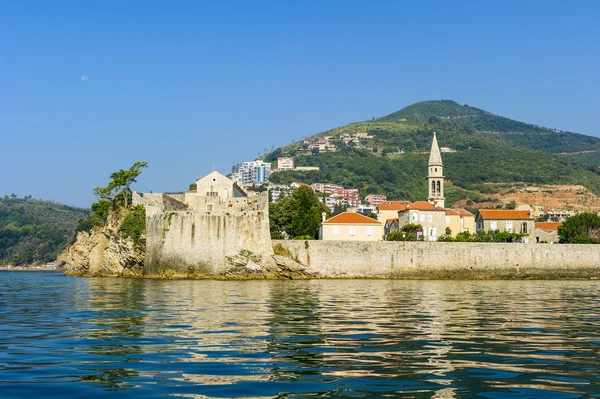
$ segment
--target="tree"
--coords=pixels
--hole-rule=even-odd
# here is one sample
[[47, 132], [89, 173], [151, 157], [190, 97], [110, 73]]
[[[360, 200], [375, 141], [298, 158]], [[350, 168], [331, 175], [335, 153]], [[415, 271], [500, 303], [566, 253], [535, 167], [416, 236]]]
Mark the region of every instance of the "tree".
[[141, 169], [147, 167], [147, 162], [139, 161], [133, 164], [128, 170], [121, 169], [111, 174], [110, 177], [112, 179], [106, 187], [101, 187], [99, 186], [94, 188], [94, 194], [101, 200], [111, 201], [115, 204], [119, 198], [123, 203], [125, 208], [129, 208], [129, 198], [131, 195], [131, 185], [136, 182], [136, 178], [142, 173]]
[[505, 204], [504, 208], [508, 210], [512, 210], [516, 209], [517, 205], [517, 202], [513, 200], [506, 204]]
[[303, 236], [309, 236], [317, 239], [323, 211], [327, 217], [330, 213], [329, 209], [324, 204], [319, 201], [317, 196], [310, 187], [302, 186], [297, 189], [293, 192], [292, 196], [284, 198], [277, 203], [269, 203], [269, 210], [271, 237], [275, 239], [286, 238], [293, 238]]
[[570, 217], [558, 228], [559, 240], [560, 243], [582, 244], [600, 244], [600, 216], [595, 213], [581, 213], [577, 215]]

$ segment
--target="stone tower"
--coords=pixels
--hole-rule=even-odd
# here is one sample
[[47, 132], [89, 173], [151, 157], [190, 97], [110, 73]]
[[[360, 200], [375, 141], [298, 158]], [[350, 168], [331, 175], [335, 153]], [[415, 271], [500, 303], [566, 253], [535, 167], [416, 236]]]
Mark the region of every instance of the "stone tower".
[[428, 166], [428, 201], [433, 204], [441, 208], [445, 208], [444, 187], [443, 165], [439, 148], [435, 132], [434, 131]]

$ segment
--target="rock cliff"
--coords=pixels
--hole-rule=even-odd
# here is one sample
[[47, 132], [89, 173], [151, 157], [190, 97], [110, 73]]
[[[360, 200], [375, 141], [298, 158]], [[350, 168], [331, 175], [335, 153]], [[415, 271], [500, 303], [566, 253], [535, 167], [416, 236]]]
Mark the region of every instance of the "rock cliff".
[[109, 215], [107, 225], [102, 227], [96, 227], [90, 232], [79, 232], [75, 242], [67, 247], [57, 258], [57, 264], [67, 275], [92, 276], [141, 276], [143, 272], [143, 267], [145, 255], [145, 244], [144, 239], [137, 246], [131, 238], [123, 238], [120, 231], [121, 223], [127, 212], [121, 212], [114, 212]]

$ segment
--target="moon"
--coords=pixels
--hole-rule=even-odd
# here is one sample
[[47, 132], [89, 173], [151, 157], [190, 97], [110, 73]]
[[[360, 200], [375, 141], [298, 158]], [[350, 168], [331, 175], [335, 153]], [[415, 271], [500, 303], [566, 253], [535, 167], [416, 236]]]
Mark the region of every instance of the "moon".
[[88, 76], [84, 75], [82, 77], [81, 75], [81, 79], [82, 81], [86, 81], [88, 80]]

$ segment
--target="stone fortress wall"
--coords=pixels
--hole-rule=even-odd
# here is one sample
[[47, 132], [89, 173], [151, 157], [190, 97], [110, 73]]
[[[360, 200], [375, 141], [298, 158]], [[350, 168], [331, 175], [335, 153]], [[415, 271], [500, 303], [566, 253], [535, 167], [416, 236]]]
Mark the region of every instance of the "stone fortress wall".
[[226, 198], [201, 196], [194, 193], [178, 194], [146, 194], [134, 193], [133, 199], [134, 205], [141, 204], [146, 208], [146, 258], [144, 264], [144, 275], [151, 276], [170, 274], [182, 276], [189, 275], [223, 275], [232, 265], [230, 259], [237, 257], [242, 253], [248, 254], [245, 261], [250, 261], [258, 267], [270, 268], [274, 265], [268, 214], [268, 199], [266, 194], [252, 197], [234, 197]]
[[529, 277], [546, 278], [577, 278], [600, 277], [600, 252], [595, 245], [540, 244], [536, 245], [528, 245], [509, 243], [406, 242], [297, 241], [293, 240], [273, 240], [276, 252], [287, 252], [292, 258], [308, 267], [309, 270], [319, 272], [321, 277], [340, 278], [365, 277], [463, 278], [525, 278]]

